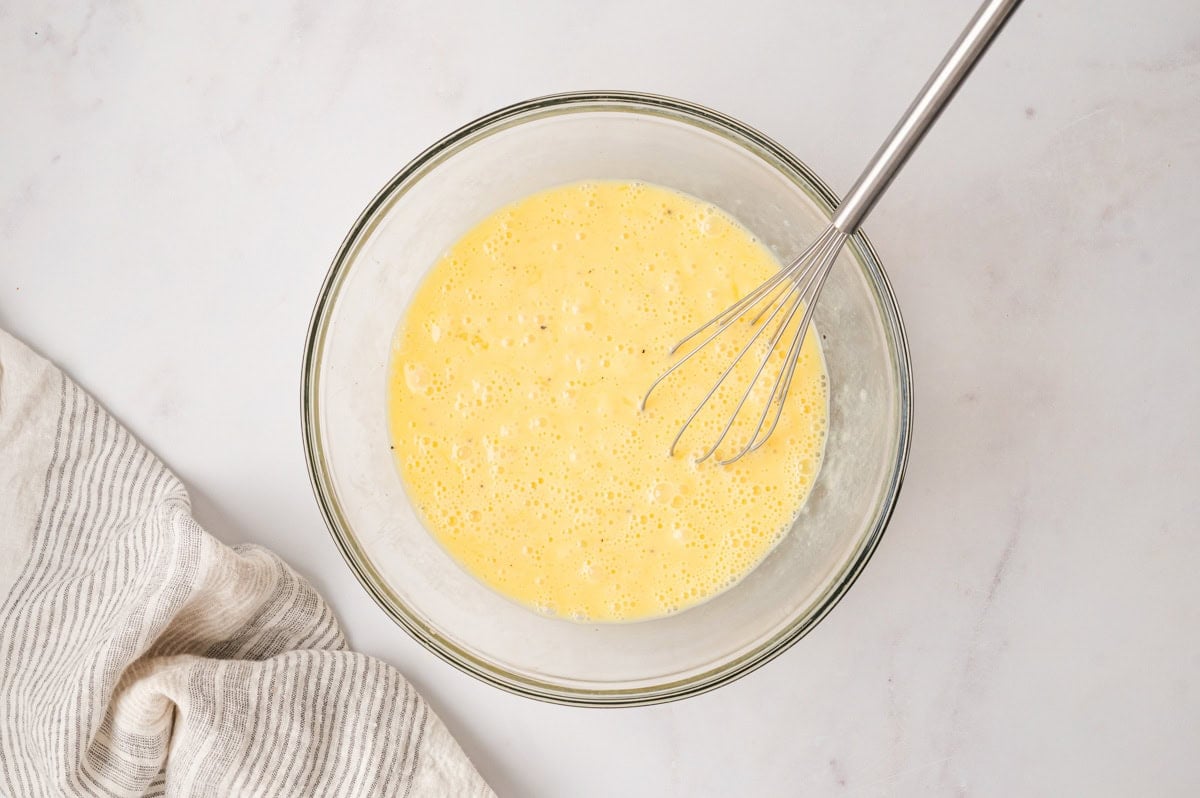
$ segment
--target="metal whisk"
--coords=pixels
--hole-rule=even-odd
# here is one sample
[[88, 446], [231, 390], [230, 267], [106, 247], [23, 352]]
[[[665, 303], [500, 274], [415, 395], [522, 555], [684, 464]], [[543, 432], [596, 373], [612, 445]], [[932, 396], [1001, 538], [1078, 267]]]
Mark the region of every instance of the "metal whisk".
[[825, 231], [796, 259], [737, 302], [677, 343], [668, 354], [673, 357], [689, 343], [709, 331], [700, 343], [683, 353], [650, 387], [639, 405], [643, 411], [652, 392], [668, 377], [738, 321], [750, 316], [755, 332], [684, 423], [669, 448], [672, 456], [686, 431], [746, 355], [759, 343], [765, 330], [774, 330], [766, 341], [766, 351], [747, 388], [715, 442], [696, 460], [700, 463], [714, 455], [735, 425], [797, 313], [801, 314], [772, 387], [751, 434], [741, 450], [717, 463], [726, 465], [761, 447], [775, 430], [779, 422], [814, 309], [826, 279], [847, 238], [856, 231], [1002, 27], [1021, 0], [986, 0], [852, 187]]

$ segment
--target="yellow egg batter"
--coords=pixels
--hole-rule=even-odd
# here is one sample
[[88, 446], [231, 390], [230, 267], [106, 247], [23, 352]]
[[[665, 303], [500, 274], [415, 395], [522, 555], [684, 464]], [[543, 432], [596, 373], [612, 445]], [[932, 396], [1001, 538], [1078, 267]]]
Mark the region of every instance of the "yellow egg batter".
[[[750, 233], [721, 211], [686, 195], [644, 183], [594, 182], [560, 187], [525, 198], [484, 219], [444, 254], [418, 289], [394, 340], [387, 405], [393, 448], [407, 490], [430, 532], [470, 573], [499, 592], [541, 612], [575, 620], [632, 621], [674, 612], [703, 601], [730, 586], [752, 569], [790, 527], [820, 467], [827, 423], [827, 381], [816, 333], [810, 328], [779, 427], [763, 447], [728, 467], [694, 460], [713, 441], [737, 396], [725, 390], [688, 432], [674, 458], [666, 452], [680, 426], [737, 350], [735, 342], [705, 350], [653, 394], [644, 413], [637, 408], [642, 394], [670, 362], [666, 354], [674, 343], [774, 272], [779, 263]], [[747, 439], [740, 420], [729, 446]]]

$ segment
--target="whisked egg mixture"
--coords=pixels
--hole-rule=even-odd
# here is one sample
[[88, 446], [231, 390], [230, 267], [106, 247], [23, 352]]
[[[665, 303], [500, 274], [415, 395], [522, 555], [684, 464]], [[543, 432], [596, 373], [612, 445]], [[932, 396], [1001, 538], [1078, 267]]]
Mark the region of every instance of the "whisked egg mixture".
[[[827, 379], [817, 333], [810, 327], [778, 428], [761, 449], [728, 466], [694, 461], [716, 438], [754, 371], [738, 369], [685, 435], [674, 457], [666, 453], [681, 425], [744, 343], [731, 337], [705, 350], [653, 394], [644, 412], [637, 407], [644, 392], [667, 365], [674, 343], [758, 284], [780, 267], [771, 253], [737, 222], [713, 206], [671, 190], [638, 182], [589, 182], [554, 188], [502, 208], [471, 229], [436, 263], [416, 293], [394, 340], [388, 390], [389, 422], [395, 457], [406, 488], [432, 536], [474, 576], [497, 591], [540, 612], [580, 621], [635, 621], [680, 611], [729, 588], [752, 569], [789, 529], [820, 468], [827, 426]], [[758, 412], [742, 414], [719, 454], [732, 454], [747, 441]], [[761, 407], [774, 380], [762, 380], [753, 397]]]

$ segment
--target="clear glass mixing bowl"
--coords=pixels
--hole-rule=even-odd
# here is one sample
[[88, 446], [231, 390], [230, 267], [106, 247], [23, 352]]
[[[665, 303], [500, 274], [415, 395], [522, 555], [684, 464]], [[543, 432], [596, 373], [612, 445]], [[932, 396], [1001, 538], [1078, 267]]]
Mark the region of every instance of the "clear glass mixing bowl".
[[830, 420], [825, 463], [794, 528], [765, 560], [741, 582], [703, 605], [660, 619], [630, 624], [579, 624], [535, 614], [491, 591], [462, 570], [422, 527], [404, 489], [390, 453], [385, 407], [386, 374], [394, 331], [418, 283], [440, 253], [484, 216], [505, 204], [550, 186], [588, 179], [637, 179], [680, 190], [717, 205], [740, 220], [785, 262], [822, 231], [838, 198], [802, 162], [757, 131], [706, 108], [659, 96], [608, 92], [555, 95], [510, 106], [471, 123], [431, 146], [390, 180], [357, 220], [337, 255], [317, 300], [306, 345], [302, 395], [304, 441], [316, 497], [339, 548], [366, 590], [397, 623], [433, 652], [465, 671], [496, 686], [539, 699], [579, 705], [635, 705], [678, 699], [732, 681], [787, 649], [826, 615], [861, 572], [883, 533], [901, 486], [910, 439], [911, 381], [906, 340], [893, 294], [875, 253], [863, 234], [852, 237], [828, 280], [816, 312], [830, 378]]

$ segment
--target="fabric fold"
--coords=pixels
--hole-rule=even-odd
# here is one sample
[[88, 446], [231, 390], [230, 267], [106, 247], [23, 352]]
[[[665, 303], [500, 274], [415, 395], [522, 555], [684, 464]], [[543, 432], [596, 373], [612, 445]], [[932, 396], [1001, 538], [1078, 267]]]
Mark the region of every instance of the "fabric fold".
[[377, 660], [351, 651], [329, 606], [309, 584], [274, 554], [256, 545], [225, 546], [192, 519], [187, 491], [171, 472], [64, 373], [0, 330], [0, 794], [18, 796], [107, 795], [270, 796], [486, 796], [493, 795], [440, 721], [397, 670]]

